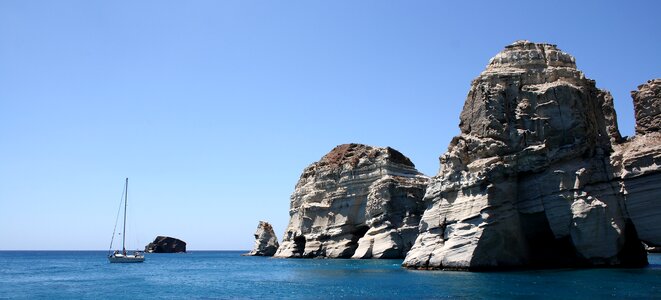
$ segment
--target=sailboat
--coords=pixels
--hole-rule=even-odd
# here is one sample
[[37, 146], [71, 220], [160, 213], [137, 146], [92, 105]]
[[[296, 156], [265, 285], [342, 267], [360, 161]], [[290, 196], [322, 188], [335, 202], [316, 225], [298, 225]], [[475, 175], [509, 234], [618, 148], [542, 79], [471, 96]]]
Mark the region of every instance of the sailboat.
[[[144, 254], [139, 251], [135, 251], [131, 254], [127, 253], [125, 246], [126, 232], [126, 214], [128, 195], [128, 178], [126, 178], [124, 190], [124, 200], [123, 198], [124, 205], [124, 212], [122, 236], [122, 251], [116, 250], [113, 253], [108, 255], [109, 263], [132, 263], [145, 262]], [[112, 250], [112, 245], [115, 235], [115, 231], [113, 231], [113, 236], [111, 240], [109, 253]], [[116, 224], [115, 227], [116, 230]]]

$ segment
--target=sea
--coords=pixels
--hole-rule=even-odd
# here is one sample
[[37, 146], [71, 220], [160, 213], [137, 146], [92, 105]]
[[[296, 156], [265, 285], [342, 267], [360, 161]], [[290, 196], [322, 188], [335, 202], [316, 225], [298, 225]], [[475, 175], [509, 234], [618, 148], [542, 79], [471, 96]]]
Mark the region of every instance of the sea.
[[495, 272], [432, 271], [407, 270], [401, 267], [402, 260], [300, 259], [282, 259], [240, 256], [246, 251], [194, 251], [183, 254], [147, 254], [145, 263], [127, 264], [109, 264], [106, 251], [0, 251], [0, 299], [232, 299], [331, 299], [336, 298], [359, 299], [592, 299], [661, 299], [661, 254], [649, 254], [649, 267], [638, 269], [565, 269]]

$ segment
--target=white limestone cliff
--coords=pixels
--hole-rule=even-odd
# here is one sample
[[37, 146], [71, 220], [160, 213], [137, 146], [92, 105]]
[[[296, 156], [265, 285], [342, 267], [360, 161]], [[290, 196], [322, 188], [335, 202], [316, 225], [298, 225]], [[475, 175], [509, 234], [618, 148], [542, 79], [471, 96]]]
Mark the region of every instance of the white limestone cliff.
[[345, 144], [336, 147], [319, 161], [312, 164], [304, 170], [291, 197], [290, 220], [281, 245], [274, 257], [381, 258], [390, 258], [403, 257], [413, 244], [423, 207], [422, 199], [428, 178], [417, 171], [409, 159], [397, 151], [389, 147], [381, 148], [357, 144]]
[[625, 197], [628, 211], [635, 225], [639, 238], [650, 246], [661, 247], [661, 79], [654, 79], [638, 87], [637, 91], [632, 92], [636, 119], [636, 135], [628, 141], [615, 146], [615, 151], [612, 157], [613, 164], [619, 167], [617, 174], [620, 178], [622, 191]]
[[416, 242], [404, 261], [406, 267], [424, 269], [499, 269], [506, 268], [611, 265], [639, 266], [647, 263], [645, 253], [638, 239], [610, 160], [611, 144], [620, 140], [612, 100], [608, 92], [597, 89], [594, 82], [577, 69], [574, 58], [558, 49], [555, 45], [520, 41], [508, 46], [491, 60], [485, 71], [473, 81], [460, 117], [461, 134], [453, 139], [447, 152], [441, 156], [441, 169], [432, 179], [425, 194], [425, 202], [429, 203], [421, 221]]

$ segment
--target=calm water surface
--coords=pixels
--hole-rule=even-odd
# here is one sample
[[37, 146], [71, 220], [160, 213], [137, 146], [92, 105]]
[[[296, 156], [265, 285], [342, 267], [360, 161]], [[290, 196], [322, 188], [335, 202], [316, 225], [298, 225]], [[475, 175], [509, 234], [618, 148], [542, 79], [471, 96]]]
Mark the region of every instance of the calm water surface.
[[132, 298], [364, 298], [372, 299], [395, 298], [509, 299], [550, 298], [558, 299], [577, 298], [652, 299], [661, 297], [661, 254], [650, 255], [650, 266], [643, 269], [601, 269], [471, 273], [467, 272], [413, 271], [400, 268], [401, 260], [376, 260], [276, 259], [257, 257], [242, 257], [240, 252], [229, 251], [195, 252], [184, 254], [146, 254], [146, 262], [141, 264], [109, 264], [106, 258], [106, 252], [96, 251], [64, 252], [52, 251], [0, 251], [0, 298]]

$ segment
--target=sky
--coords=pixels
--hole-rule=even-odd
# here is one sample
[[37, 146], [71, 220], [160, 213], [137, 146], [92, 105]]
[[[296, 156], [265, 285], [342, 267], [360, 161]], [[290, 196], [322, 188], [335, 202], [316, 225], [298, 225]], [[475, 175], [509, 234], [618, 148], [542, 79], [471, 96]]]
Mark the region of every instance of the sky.
[[190, 250], [249, 250], [259, 220], [270, 221], [281, 239], [289, 219], [289, 198], [303, 169], [337, 145], [350, 142], [396, 148], [411, 159], [420, 171], [432, 177], [439, 169], [438, 159], [458, 131], [459, 115], [472, 80], [483, 70], [491, 57], [516, 40], [552, 43], [576, 58], [578, 67], [601, 88], [612, 92], [622, 135], [634, 135], [634, 118], [630, 91], [650, 79], [661, 77], [660, 1], [249, 1], [24, 1], [0, 0], [0, 241], [0, 250], [108, 250], [126, 176], [129, 180], [127, 247], [141, 248], [160, 234], [185, 239]]

